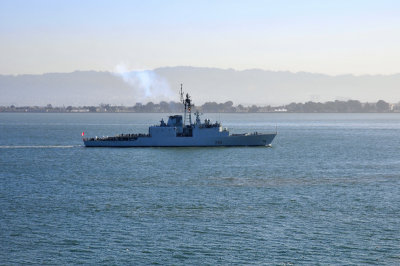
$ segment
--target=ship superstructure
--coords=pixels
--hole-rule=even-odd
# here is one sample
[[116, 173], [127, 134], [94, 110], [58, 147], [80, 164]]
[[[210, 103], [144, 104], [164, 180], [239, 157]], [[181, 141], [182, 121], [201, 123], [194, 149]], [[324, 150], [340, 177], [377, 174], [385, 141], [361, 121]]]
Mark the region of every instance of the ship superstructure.
[[188, 93], [184, 94], [181, 86], [180, 94], [182, 103], [184, 106], [184, 111], [183, 115], [173, 115], [168, 117], [167, 123], [162, 119], [159, 125], [150, 126], [147, 134], [121, 134], [113, 137], [91, 138], [83, 138], [84, 145], [87, 147], [196, 147], [235, 146], [270, 146], [277, 132], [271, 133], [257, 133], [259, 132], [240, 134], [230, 134], [227, 128], [223, 128], [220, 122], [211, 123], [210, 119], [206, 119], [201, 123], [200, 114], [197, 110], [194, 114], [196, 122], [192, 123], [192, 102]]

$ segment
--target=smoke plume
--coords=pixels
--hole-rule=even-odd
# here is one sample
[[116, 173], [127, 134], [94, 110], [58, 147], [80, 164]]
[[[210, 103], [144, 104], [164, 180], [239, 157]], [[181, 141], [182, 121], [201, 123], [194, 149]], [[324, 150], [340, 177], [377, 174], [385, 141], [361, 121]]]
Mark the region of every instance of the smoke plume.
[[115, 68], [114, 74], [120, 77], [128, 84], [133, 88], [133, 92], [135, 97], [140, 102], [147, 102], [152, 101], [156, 102], [163, 101], [170, 101], [177, 97], [172, 91], [166, 79], [160, 76], [152, 70], [133, 70], [129, 71], [125, 65], [121, 64]]

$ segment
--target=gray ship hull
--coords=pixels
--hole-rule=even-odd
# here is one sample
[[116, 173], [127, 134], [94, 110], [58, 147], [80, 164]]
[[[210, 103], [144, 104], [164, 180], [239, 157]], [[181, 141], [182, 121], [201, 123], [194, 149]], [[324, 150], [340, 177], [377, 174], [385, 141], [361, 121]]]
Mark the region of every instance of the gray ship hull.
[[200, 114], [197, 110], [195, 113], [195, 123], [192, 123], [192, 118], [191, 114], [192, 104], [188, 93], [184, 99], [181, 83], [181, 100], [184, 107], [184, 115], [170, 115], [166, 124], [162, 118], [159, 125], [150, 126], [147, 134], [121, 134], [113, 137], [91, 138], [83, 138], [84, 145], [87, 147], [208, 147], [231, 146], [270, 146], [277, 133], [266, 134], [255, 132], [251, 134], [230, 134], [227, 128], [223, 128], [220, 122], [211, 123], [210, 119], [205, 119], [203, 124], [200, 119]]
[[232, 135], [217, 137], [173, 137], [157, 138], [149, 136], [145, 136], [130, 140], [115, 140], [93, 139], [84, 139], [84, 145], [87, 147], [200, 147], [239, 146], [270, 146], [277, 133], [265, 134], [258, 133], [260, 134], [254, 134]]

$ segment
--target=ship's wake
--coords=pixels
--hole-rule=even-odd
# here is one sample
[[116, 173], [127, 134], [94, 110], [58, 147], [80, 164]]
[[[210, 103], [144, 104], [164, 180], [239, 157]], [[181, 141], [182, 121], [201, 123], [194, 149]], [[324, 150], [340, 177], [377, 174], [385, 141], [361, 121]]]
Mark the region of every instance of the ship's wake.
[[34, 148], [41, 149], [62, 148], [72, 148], [77, 147], [79, 146], [67, 145], [2, 145], [4, 146], [0, 146], [0, 149], [30, 149]]

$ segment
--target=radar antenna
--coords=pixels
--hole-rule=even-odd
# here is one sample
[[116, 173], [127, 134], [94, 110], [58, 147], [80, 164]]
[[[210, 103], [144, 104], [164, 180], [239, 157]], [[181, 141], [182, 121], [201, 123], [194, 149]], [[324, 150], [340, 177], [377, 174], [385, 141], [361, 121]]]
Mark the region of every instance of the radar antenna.
[[197, 109], [196, 112], [194, 114], [196, 118], [196, 123], [197, 125], [201, 125], [200, 115], [203, 115], [203, 113], [200, 113]]

